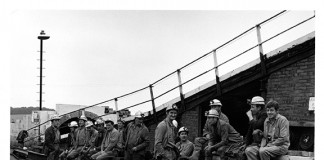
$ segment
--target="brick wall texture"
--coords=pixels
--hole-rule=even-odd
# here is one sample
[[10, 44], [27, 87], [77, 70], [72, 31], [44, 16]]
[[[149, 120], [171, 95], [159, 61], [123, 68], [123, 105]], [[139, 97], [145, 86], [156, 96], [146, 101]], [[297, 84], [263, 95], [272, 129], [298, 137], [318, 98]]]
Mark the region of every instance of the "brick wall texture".
[[309, 57], [291, 65], [281, 69], [274, 73], [270, 75], [267, 84], [267, 95], [266, 100], [268, 101], [271, 99], [276, 100], [280, 106], [279, 113], [287, 117], [289, 121], [314, 121], [314, 114], [308, 111], [309, 98], [315, 96], [315, 55]]

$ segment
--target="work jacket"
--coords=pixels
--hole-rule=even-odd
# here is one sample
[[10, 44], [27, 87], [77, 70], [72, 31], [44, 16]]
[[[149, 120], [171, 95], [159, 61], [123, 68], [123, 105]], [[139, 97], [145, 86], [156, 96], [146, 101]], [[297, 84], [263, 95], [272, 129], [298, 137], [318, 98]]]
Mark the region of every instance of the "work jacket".
[[51, 152], [59, 149], [60, 138], [60, 134], [59, 129], [53, 126], [50, 126], [50, 127], [46, 129], [45, 134], [44, 151], [45, 155], [47, 155]]
[[176, 132], [176, 128], [169, 119], [165, 118], [162, 122], [161, 121], [158, 125], [155, 131], [155, 138], [154, 153], [155, 157], [159, 156], [160, 155], [164, 155], [164, 150], [168, 148], [172, 148], [167, 144], [170, 143], [175, 144]]
[[132, 122], [128, 124], [125, 131], [126, 137], [125, 147], [127, 151], [131, 151], [133, 147], [136, 147], [136, 149], [135, 153], [144, 155], [147, 147], [149, 146], [149, 132], [147, 127], [143, 124], [139, 125], [141, 126], [137, 126], [133, 123], [135, 122]]
[[262, 131], [264, 130], [264, 122], [267, 117], [267, 113], [266, 113], [265, 109], [264, 109], [260, 111], [259, 114], [256, 115], [256, 119], [251, 120], [249, 123], [249, 127], [246, 135], [245, 144], [248, 145], [252, 144], [252, 142], [254, 143], [258, 143], [258, 145], [261, 141], [262, 140], [257, 140], [256, 142], [255, 138], [253, 141], [253, 131], [258, 129]]
[[284, 148], [288, 149], [289, 145], [290, 147], [289, 132], [289, 121], [283, 116], [279, 114], [277, 114], [277, 116], [273, 119], [275, 120], [270, 120], [267, 117], [264, 123], [264, 137], [262, 138], [266, 139], [267, 145], [283, 146]]

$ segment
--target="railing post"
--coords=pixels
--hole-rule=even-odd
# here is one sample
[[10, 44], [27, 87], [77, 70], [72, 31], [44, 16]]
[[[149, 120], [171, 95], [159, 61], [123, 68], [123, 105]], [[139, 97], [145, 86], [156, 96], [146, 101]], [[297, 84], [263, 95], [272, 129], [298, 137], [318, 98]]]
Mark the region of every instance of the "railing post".
[[180, 109], [184, 112], [186, 110], [184, 98], [182, 85], [181, 76], [181, 72], [179, 68], [177, 71], [179, 85], [179, 89], [181, 102], [181, 108], [183, 109]]
[[220, 96], [221, 96], [222, 92], [221, 94], [221, 89], [219, 77], [218, 64], [217, 59], [216, 50], [213, 51], [214, 63], [214, 67], [216, 67], [215, 70], [216, 80], [216, 84], [217, 94], [215, 95]]
[[116, 98], [114, 99], [115, 103], [115, 107], [117, 118], [118, 119], [119, 118], [118, 105], [118, 99]]
[[153, 114], [154, 118], [156, 124], [157, 122], [157, 117], [156, 112], [154, 99], [153, 90], [153, 86], [151, 84], [149, 85], [150, 91], [151, 99], [153, 111]]
[[259, 54], [261, 63], [260, 64], [262, 77], [260, 82], [261, 84], [260, 88], [261, 96], [265, 98], [266, 96], [266, 86], [265, 88], [266, 84], [265, 85], [266, 81], [266, 77], [265, 77], [267, 73], [266, 69], [265, 60], [263, 53], [263, 49], [262, 44], [260, 28], [261, 28], [259, 24], [257, 25], [256, 26], [257, 36], [258, 40]]

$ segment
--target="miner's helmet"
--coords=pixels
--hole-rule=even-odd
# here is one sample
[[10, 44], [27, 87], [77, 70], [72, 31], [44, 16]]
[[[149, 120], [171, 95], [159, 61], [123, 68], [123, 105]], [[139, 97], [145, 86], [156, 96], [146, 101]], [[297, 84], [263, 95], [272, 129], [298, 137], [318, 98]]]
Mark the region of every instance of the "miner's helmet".
[[177, 129], [178, 126], [178, 122], [175, 120], [173, 120], [172, 123]]
[[170, 111], [171, 110], [179, 111], [178, 110], [178, 108], [176, 104], [172, 104], [174, 105], [170, 105], [166, 108], [166, 112]]
[[96, 125], [103, 124], [104, 124], [104, 121], [102, 119], [98, 118], [95, 123]]
[[60, 120], [61, 118], [59, 115], [55, 114], [51, 117], [51, 121], [56, 120]]
[[69, 127], [78, 127], [78, 125], [76, 121], [72, 121], [71, 123], [70, 121]]
[[221, 102], [217, 99], [213, 99], [212, 101], [211, 99], [209, 106], [222, 106]]
[[256, 104], [261, 105], [265, 105], [265, 102], [263, 98], [259, 96], [254, 96], [256, 97], [253, 97], [251, 101], [251, 105], [255, 105]]
[[207, 115], [205, 116], [210, 117], [214, 117], [219, 118], [219, 114], [217, 110], [213, 109], [209, 110]]
[[85, 115], [81, 115], [79, 119], [86, 121], [87, 121], [87, 117]]
[[184, 127], [181, 127], [178, 132], [178, 134], [179, 136], [181, 132], [186, 132], [188, 135], [189, 131], [188, 128]]
[[135, 118], [143, 118], [144, 116], [144, 115], [141, 111], [137, 111], [135, 114]]
[[93, 126], [93, 122], [91, 121], [87, 121], [86, 124], [85, 128], [86, 127], [87, 128]]

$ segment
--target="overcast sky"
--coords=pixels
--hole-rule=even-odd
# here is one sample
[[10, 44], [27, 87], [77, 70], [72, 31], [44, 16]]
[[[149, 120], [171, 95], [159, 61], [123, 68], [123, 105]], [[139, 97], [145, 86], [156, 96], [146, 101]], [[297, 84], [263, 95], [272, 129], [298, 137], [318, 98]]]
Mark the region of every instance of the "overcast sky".
[[[147, 86], [195, 59], [212, 50], [246, 30], [280, 12], [280, 10], [266, 11], [124, 11], [118, 10], [112, 11], [100, 10], [17, 10], [10, 13], [10, 32], [13, 37], [20, 37], [10, 39], [11, 57], [10, 69], [11, 77], [11, 97], [10, 106], [14, 107], [31, 106], [39, 106], [39, 85], [39, 69], [39, 58], [40, 42], [37, 37], [42, 29], [51, 38], [43, 42], [44, 54], [44, 68], [43, 73], [44, 77], [43, 96], [43, 107], [54, 108], [56, 104], [67, 104], [90, 105], [110, 99]], [[264, 40], [268, 32], [291, 25], [313, 15], [314, 11], [291, 11], [282, 16], [283, 22], [273, 22], [274, 26], [263, 29]], [[314, 30], [314, 20], [307, 27], [289, 40], [281, 41], [279, 46], [308, 33]], [[238, 44], [248, 49], [257, 43], [256, 32], [252, 31], [249, 45], [244, 40]], [[227, 54], [219, 58], [230, 56]], [[149, 90], [146, 95], [149, 99]], [[270, 52], [270, 48], [264, 52]], [[213, 63], [207, 64], [212, 67]]]

